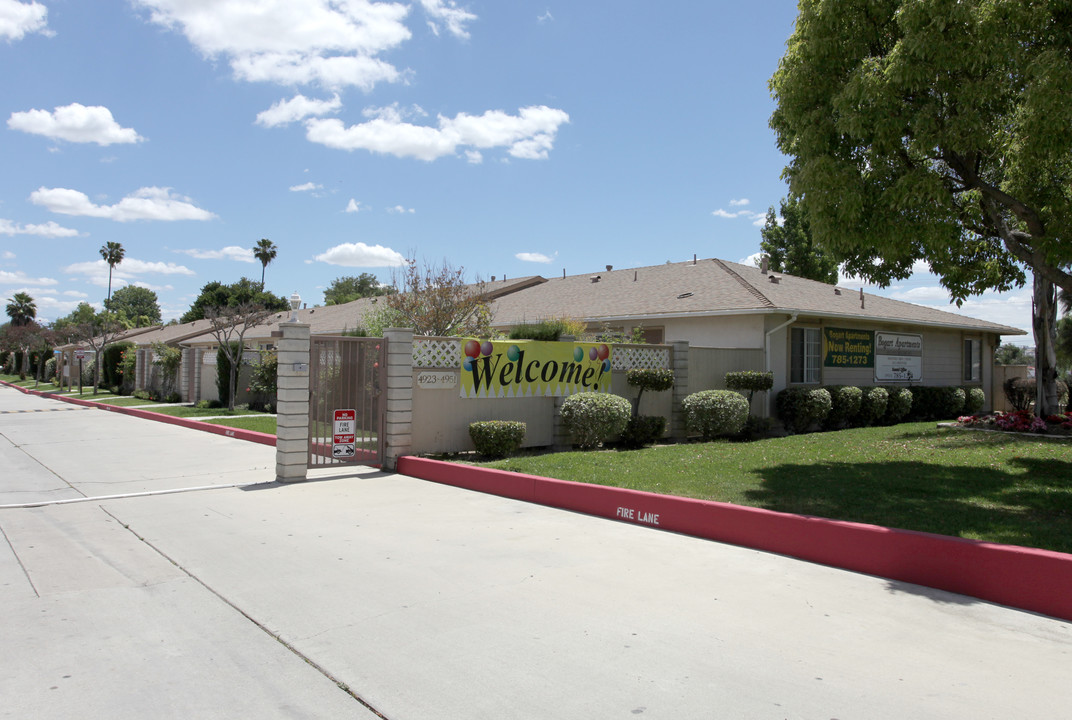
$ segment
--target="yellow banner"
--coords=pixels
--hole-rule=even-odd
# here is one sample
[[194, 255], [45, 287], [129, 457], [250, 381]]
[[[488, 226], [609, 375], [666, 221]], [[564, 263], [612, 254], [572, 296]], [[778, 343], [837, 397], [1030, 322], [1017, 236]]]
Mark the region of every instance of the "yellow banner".
[[547, 342], [523, 340], [496, 342], [472, 339], [462, 344], [461, 398], [553, 397], [569, 395], [581, 392], [609, 392], [611, 387], [611, 346], [600, 343]]

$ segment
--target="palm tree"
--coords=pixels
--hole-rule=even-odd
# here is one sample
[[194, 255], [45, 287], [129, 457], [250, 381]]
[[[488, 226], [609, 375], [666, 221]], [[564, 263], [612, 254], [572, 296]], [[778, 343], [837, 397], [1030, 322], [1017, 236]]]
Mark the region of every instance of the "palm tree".
[[31, 296], [24, 292], [20, 292], [15, 294], [6, 307], [6, 313], [11, 319], [12, 326], [17, 327], [29, 325], [33, 321], [36, 316], [36, 306]]
[[277, 257], [277, 247], [268, 239], [262, 238], [257, 244], [253, 251], [254, 257], [262, 263], [262, 273], [261, 290], [264, 290], [265, 276], [265, 271], [268, 264]]
[[100, 248], [100, 255], [107, 263], [109, 267], [108, 298], [109, 302], [111, 297], [112, 275], [113, 268], [123, 260], [125, 252], [121, 244], [117, 242], [108, 242]]

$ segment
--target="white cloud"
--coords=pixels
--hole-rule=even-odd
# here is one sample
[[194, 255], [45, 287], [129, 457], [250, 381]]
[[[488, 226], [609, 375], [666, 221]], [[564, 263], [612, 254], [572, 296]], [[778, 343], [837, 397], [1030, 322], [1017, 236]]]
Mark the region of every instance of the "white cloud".
[[545, 11], [545, 13], [537, 17], [537, 21], [542, 24], [549, 21], [554, 21], [554, 18], [549, 9]]
[[36, 278], [28, 277], [22, 271], [11, 272], [0, 270], [0, 283], [5, 284], [16, 284], [32, 286], [47, 286], [59, 284], [57, 280], [50, 278]]
[[738, 217], [739, 213], [729, 212], [722, 209], [718, 209], [712, 213], [714, 216], [722, 218], [730, 218], [730, 219]]
[[12, 236], [17, 235], [28, 235], [53, 238], [79, 236], [79, 231], [64, 227], [52, 221], [42, 224], [17, 224], [5, 219], [0, 218], [0, 234]]
[[329, 264], [351, 267], [392, 267], [404, 265], [406, 261], [403, 255], [389, 248], [378, 245], [369, 246], [364, 243], [344, 243], [331, 248], [324, 253], [315, 256], [315, 260]]
[[[193, 271], [184, 266], [171, 263], [142, 261], [131, 257], [125, 257], [122, 261], [113, 268], [112, 275], [112, 283], [113, 289], [125, 285], [139, 276], [149, 274], [174, 275], [196, 275]], [[108, 286], [109, 266], [102, 258], [97, 260], [72, 264], [61, 268], [62, 272], [76, 276], [84, 276], [88, 282], [97, 286], [104, 287]]]
[[17, 257], [13, 252], [7, 251], [2, 252], [4, 253], [0, 253], [0, 259], [9, 260], [15, 259]]
[[[761, 227], [765, 224], [766, 213], [760, 213], [748, 210], [740, 210], [733, 212], [725, 210], [720, 208], [712, 212], [713, 216], [726, 219], [736, 219], [738, 218], [751, 220], [753, 225]], [[750, 203], [746, 198], [741, 200], [730, 200], [730, 206], [740, 206]]]
[[193, 249], [177, 250], [177, 252], [188, 255], [196, 259], [212, 260], [217, 259], [225, 259], [252, 263], [256, 261], [251, 248], [245, 248], [237, 246], [227, 246], [219, 250], [205, 250]]
[[523, 252], [514, 254], [516, 258], [522, 261], [528, 262], [545, 263], [549, 263], [553, 262], [554, 258], [540, 253], [534, 253]]
[[364, 0], [274, 0], [253, 3], [246, 0], [134, 0], [137, 4], [149, 9], [152, 21], [180, 31], [207, 58], [227, 57], [236, 78], [249, 81], [265, 81], [288, 85], [316, 83], [333, 88], [355, 86], [368, 91], [380, 82], [401, 80], [404, 75], [391, 64], [376, 58], [380, 53], [396, 48], [412, 36], [404, 22], [410, 7], [399, 3]]
[[197, 207], [187, 198], [172, 194], [170, 188], [144, 187], [127, 196], [115, 205], [97, 205], [91, 202], [86, 194], [74, 189], [41, 187], [29, 196], [32, 202], [60, 214], [105, 218], [120, 222], [147, 220], [175, 221], [180, 220], [207, 220], [217, 217], [212, 213]]
[[350, 213], [356, 213], [361, 212], [364, 208], [361, 203], [357, 201], [353, 198], [351, 198], [348, 203], [345, 209], [345, 212]]
[[740, 199], [731, 199], [729, 203], [731, 207], [737, 207], [746, 206], [750, 204], [750, 200], [746, 198]]
[[46, 110], [35, 109], [23, 112], [13, 112], [7, 123], [11, 129], [77, 143], [96, 143], [102, 147], [114, 144], [135, 143], [145, 140], [131, 128], [123, 128], [116, 122], [108, 108], [101, 106], [85, 106], [78, 103], [73, 103], [66, 106], [58, 107], [51, 113]]
[[387, 208], [387, 212], [393, 214], [415, 214], [415, 208], [408, 208], [408, 209], [401, 205], [397, 205], [392, 207]]
[[27, 3], [10, 0], [0, 0], [0, 37], [9, 40], [20, 40], [27, 34], [39, 32], [47, 36], [54, 35], [47, 27], [47, 7], [36, 1]]
[[428, 23], [434, 34], [438, 36], [440, 22], [444, 24], [449, 32], [456, 37], [463, 39], [469, 39], [469, 34], [465, 27], [466, 23], [475, 20], [477, 16], [457, 6], [453, 0], [420, 0], [421, 4], [425, 11], [431, 19]]
[[477, 116], [461, 113], [453, 118], [438, 116], [438, 127], [417, 125], [402, 121], [399, 116], [381, 112], [367, 122], [347, 127], [338, 118], [306, 120], [307, 139], [336, 149], [353, 150], [359, 149], [428, 161], [455, 154], [459, 147], [482, 149], [505, 147], [512, 156], [524, 159], [545, 159], [552, 147], [558, 128], [570, 119], [564, 111], [543, 106], [530, 106], [519, 110], [517, 116], [496, 110]]
[[483, 155], [479, 151], [473, 150], [467, 150], [464, 152], [467, 162], [471, 164], [481, 164], [483, 161]]
[[319, 100], [307, 98], [303, 95], [299, 94], [288, 100], [281, 100], [275, 103], [269, 109], [257, 114], [256, 123], [266, 127], [275, 127], [285, 125], [303, 120], [309, 117], [326, 115], [338, 111], [343, 106], [337, 92], [331, 100]]
[[320, 190], [324, 186], [312, 182], [308, 182], [300, 185], [290, 186], [289, 190], [293, 192], [304, 192]]

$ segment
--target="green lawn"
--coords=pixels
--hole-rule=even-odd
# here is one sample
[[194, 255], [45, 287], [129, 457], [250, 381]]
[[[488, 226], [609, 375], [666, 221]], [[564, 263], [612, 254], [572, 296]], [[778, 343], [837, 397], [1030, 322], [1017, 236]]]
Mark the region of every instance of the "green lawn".
[[238, 410], [230, 411], [225, 408], [198, 408], [187, 405], [176, 405], [156, 407], [151, 408], [150, 411], [177, 417], [192, 418], [206, 417], [229, 416], [233, 417], [251, 415], [264, 415], [260, 413], [250, 410]]
[[655, 447], [637, 451], [570, 452], [516, 457], [483, 465], [542, 476], [708, 500], [990, 541], [1072, 552], [1072, 441], [1024, 438], [1007, 434], [938, 429], [931, 422], [800, 435], [748, 443], [713, 442]]
[[229, 419], [225, 419], [205, 420], [206, 424], [213, 424], [249, 430], [275, 435], [277, 430], [276, 423], [276, 418], [273, 416], [246, 416]]

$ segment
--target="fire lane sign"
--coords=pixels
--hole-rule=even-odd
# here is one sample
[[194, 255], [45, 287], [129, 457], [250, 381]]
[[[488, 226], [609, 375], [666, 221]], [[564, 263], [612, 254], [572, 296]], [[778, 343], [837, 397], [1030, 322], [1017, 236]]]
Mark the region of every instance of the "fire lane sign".
[[356, 411], [352, 409], [335, 409], [333, 415], [333, 441], [332, 456], [336, 458], [350, 458], [356, 456]]

